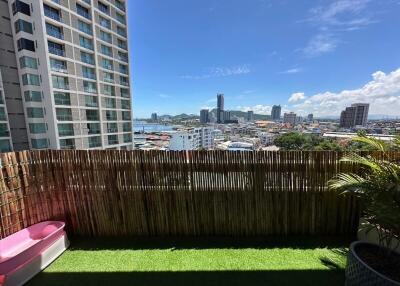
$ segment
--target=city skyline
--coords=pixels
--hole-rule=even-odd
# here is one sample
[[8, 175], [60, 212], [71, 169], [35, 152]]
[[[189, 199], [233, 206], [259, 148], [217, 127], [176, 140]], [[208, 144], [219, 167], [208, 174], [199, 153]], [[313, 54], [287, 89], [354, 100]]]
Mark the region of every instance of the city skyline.
[[[129, 2], [131, 18], [132, 51], [137, 60], [132, 63], [135, 80], [135, 118], [144, 118], [154, 112], [161, 114], [197, 113], [201, 109], [215, 107], [215, 93], [225, 93], [226, 110], [252, 110], [258, 114], [270, 114], [273, 104], [282, 104], [282, 113], [290, 111], [306, 115], [312, 112], [316, 117], [339, 116], [344, 107], [356, 102], [371, 102], [370, 114], [399, 115], [400, 105], [400, 61], [397, 50], [399, 39], [393, 36], [400, 21], [397, 16], [400, 6], [396, 1], [310, 1], [306, 3], [296, 3], [285, 1], [257, 1], [249, 3], [233, 1], [203, 1], [199, 3], [172, 1], [161, 3], [139, 0]], [[240, 13], [241, 21], [236, 20]]]

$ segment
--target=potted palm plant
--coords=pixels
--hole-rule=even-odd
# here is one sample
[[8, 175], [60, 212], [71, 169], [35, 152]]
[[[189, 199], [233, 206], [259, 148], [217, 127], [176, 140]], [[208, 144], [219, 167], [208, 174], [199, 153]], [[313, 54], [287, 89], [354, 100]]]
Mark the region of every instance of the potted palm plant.
[[399, 248], [400, 234], [400, 165], [392, 159], [389, 152], [393, 149], [400, 149], [400, 140], [396, 139], [391, 145], [379, 140], [364, 136], [353, 139], [358, 142], [369, 145], [379, 152], [374, 155], [363, 156], [354, 152], [345, 156], [340, 160], [346, 164], [354, 164], [358, 166], [356, 173], [340, 173], [328, 182], [330, 189], [337, 190], [344, 194], [356, 195], [362, 203], [363, 215], [363, 223], [359, 225], [366, 234], [373, 232], [377, 234], [377, 243], [358, 241], [352, 243], [350, 247], [346, 269], [346, 285], [400, 285], [400, 254], [394, 250]]

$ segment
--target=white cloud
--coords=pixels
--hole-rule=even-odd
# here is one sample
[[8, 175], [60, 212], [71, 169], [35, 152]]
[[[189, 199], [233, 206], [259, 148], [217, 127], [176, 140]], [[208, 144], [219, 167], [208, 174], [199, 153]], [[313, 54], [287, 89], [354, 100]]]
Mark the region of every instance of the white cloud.
[[325, 27], [329, 26], [334, 27], [354, 27], [359, 27], [366, 26], [375, 22], [365, 11], [367, 7], [371, 0], [338, 0], [333, 2], [326, 6], [319, 6], [314, 8], [310, 10], [311, 17], [307, 20], [314, 23], [320, 27]]
[[307, 57], [313, 57], [334, 51], [340, 43], [340, 35], [345, 32], [350, 32], [355, 31], [377, 22], [376, 20], [372, 18], [373, 14], [367, 7], [372, 0], [337, 0], [332, 2], [328, 5], [315, 7], [310, 10], [310, 16], [304, 21], [310, 23], [317, 28], [316, 35], [309, 40], [305, 48], [301, 49]]
[[199, 75], [184, 75], [180, 77], [183, 79], [187, 79], [198, 80], [211, 78], [222, 77], [247, 74], [251, 72], [251, 71], [248, 65], [240, 65], [242, 66], [224, 67], [215, 67], [209, 68], [207, 72], [203, 74]]
[[289, 99], [288, 101], [291, 102], [297, 102], [305, 99], [306, 98], [304, 93], [303, 92], [299, 92], [297, 93], [293, 93]]
[[372, 74], [372, 80], [367, 83], [363, 86], [357, 89], [349, 90], [345, 90], [338, 92], [331, 92], [329, 91], [312, 95], [302, 102], [298, 104], [293, 105], [293, 107], [298, 113], [301, 109], [305, 113], [312, 112], [318, 116], [331, 115], [339, 116], [341, 111], [345, 107], [357, 102], [361, 102], [370, 103], [370, 113], [373, 114], [398, 115], [400, 114], [400, 68], [387, 74], [381, 71], [378, 71]]
[[251, 107], [249, 106], [237, 106], [237, 109], [241, 111], [247, 112], [248, 111], [254, 111], [254, 113], [258, 114], [269, 115], [271, 112], [272, 107], [267, 105], [263, 105], [259, 104], [261, 105], [256, 105]]
[[289, 69], [285, 71], [280, 72], [280, 74], [294, 74], [302, 72], [304, 70], [301, 68], [292, 68], [290, 69]]
[[171, 98], [171, 96], [170, 95], [161, 93], [162, 94], [160, 94], [157, 96], [164, 99]]
[[308, 57], [312, 57], [319, 56], [325, 53], [331, 52], [335, 50], [338, 44], [338, 40], [331, 35], [320, 33], [322, 34], [318, 34], [309, 41], [307, 45], [303, 50], [304, 54]]

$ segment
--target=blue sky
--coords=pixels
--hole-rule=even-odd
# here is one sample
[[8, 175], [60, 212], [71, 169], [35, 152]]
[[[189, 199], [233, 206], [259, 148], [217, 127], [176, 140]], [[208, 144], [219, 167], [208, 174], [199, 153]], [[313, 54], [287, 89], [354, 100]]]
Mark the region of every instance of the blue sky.
[[371, 102], [370, 114], [400, 115], [400, 0], [230, 0], [128, 0], [129, 10], [129, 35], [134, 117], [149, 117], [152, 112], [163, 114], [198, 113], [201, 108], [213, 108], [216, 104], [216, 93], [224, 93], [226, 109], [243, 110], [253, 110], [258, 113], [269, 114], [272, 104], [282, 104], [284, 110], [294, 111], [302, 115], [312, 112], [317, 116], [338, 115], [343, 107], [354, 102]]

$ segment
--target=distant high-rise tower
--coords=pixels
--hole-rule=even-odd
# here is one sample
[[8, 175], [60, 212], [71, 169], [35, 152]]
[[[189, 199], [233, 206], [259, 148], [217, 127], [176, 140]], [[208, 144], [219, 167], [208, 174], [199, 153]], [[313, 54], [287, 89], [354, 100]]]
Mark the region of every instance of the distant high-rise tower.
[[210, 121], [209, 118], [209, 110], [207, 109], [202, 109], [200, 112], [200, 122], [201, 124], [205, 124], [209, 122]]
[[308, 114], [307, 119], [309, 122], [313, 122], [313, 114]]
[[229, 111], [224, 111], [223, 114], [223, 122], [226, 122], [231, 120], [231, 112]]
[[151, 120], [153, 121], [157, 121], [158, 119], [157, 113], [152, 113], [151, 116]]
[[247, 114], [247, 121], [251, 122], [254, 121], [254, 112], [252, 111], [248, 111]]
[[224, 95], [222, 94], [218, 94], [217, 97], [217, 123], [223, 123], [224, 121]]
[[272, 108], [271, 115], [271, 119], [274, 120], [280, 120], [281, 118], [281, 106], [279, 105], [274, 105]]
[[288, 123], [294, 125], [296, 124], [298, 119], [296, 114], [292, 112], [288, 113], [285, 113], [284, 116], [284, 123]]
[[366, 125], [368, 120], [369, 104], [365, 103], [358, 103], [356, 104], [352, 104], [351, 107], [347, 107], [344, 111], [342, 111], [340, 118], [340, 127], [349, 128], [357, 126], [364, 126]]

